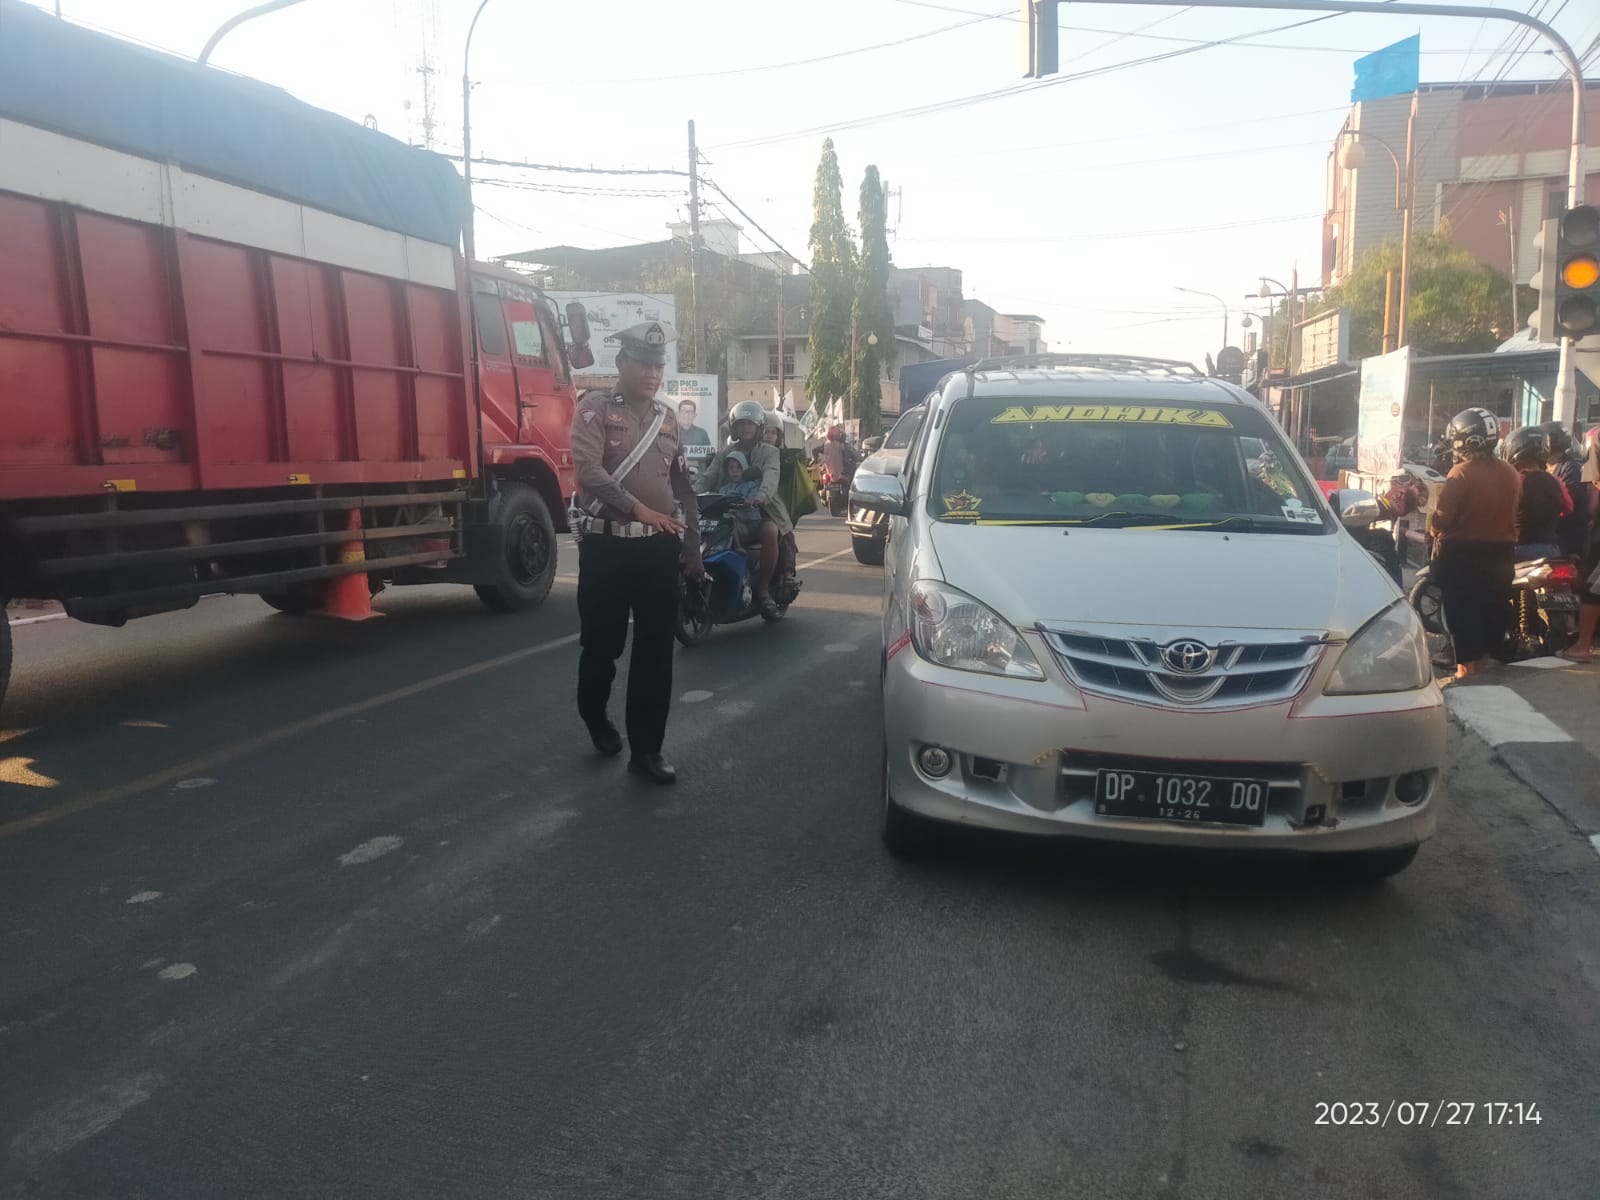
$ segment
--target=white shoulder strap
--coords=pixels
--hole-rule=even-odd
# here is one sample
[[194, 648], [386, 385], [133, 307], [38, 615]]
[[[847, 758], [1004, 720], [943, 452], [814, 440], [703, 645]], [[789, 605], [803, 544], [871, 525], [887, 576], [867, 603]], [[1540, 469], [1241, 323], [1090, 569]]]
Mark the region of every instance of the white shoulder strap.
[[661, 430], [661, 421], [670, 416], [670, 410], [658, 401], [654, 404], [656, 420], [649, 425], [638, 443], [612, 474], [614, 478], [620, 486], [625, 479], [640, 462]]

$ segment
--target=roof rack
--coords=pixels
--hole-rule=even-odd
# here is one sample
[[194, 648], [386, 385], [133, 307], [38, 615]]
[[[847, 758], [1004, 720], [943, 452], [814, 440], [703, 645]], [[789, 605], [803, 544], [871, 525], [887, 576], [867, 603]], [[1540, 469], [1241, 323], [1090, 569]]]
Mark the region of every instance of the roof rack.
[[989, 370], [1015, 370], [1033, 367], [1079, 367], [1122, 370], [1136, 373], [1177, 375], [1181, 374], [1204, 378], [1203, 373], [1190, 362], [1126, 355], [1045, 353], [1041, 354], [983, 358], [966, 367], [965, 372], [970, 375]]

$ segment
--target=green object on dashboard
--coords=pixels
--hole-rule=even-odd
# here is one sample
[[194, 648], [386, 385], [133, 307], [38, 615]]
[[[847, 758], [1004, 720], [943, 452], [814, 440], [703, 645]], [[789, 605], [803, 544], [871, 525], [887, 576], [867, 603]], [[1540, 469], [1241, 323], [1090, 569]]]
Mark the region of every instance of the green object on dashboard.
[[1054, 503], [1068, 507], [1075, 507], [1081, 505], [1084, 499], [1084, 493], [1075, 491], [1058, 491], [1051, 494], [1051, 498]]
[[1204, 513], [1212, 511], [1216, 508], [1219, 497], [1212, 493], [1187, 493], [1182, 496], [1181, 505], [1184, 511], [1194, 513]]

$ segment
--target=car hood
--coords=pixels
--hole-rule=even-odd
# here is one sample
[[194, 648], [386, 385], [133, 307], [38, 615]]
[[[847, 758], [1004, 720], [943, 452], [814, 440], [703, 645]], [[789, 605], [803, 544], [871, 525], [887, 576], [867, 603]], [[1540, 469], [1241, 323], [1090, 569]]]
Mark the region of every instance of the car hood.
[[1216, 628], [1286, 629], [1349, 636], [1401, 595], [1386, 573], [1351, 537], [1341, 532], [1326, 536], [1143, 529], [1109, 530], [1051, 527], [1003, 527], [934, 523], [931, 540], [944, 581], [980, 599], [1017, 626], [1117, 624], [1189, 629]]

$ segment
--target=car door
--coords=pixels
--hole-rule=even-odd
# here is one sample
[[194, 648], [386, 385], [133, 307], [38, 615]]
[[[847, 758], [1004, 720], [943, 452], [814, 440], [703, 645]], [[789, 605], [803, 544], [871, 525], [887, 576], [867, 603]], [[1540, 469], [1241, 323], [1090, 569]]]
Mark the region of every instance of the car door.
[[473, 322], [479, 342], [478, 369], [486, 442], [501, 445], [518, 442], [518, 398], [506, 324], [499, 292], [494, 280], [474, 276], [472, 283]]
[[573, 401], [566, 387], [566, 370], [552, 313], [533, 289], [504, 281], [500, 285], [505, 318], [511, 337], [510, 348], [515, 369], [517, 405], [517, 439], [520, 444], [540, 446], [554, 462], [567, 466], [571, 461], [566, 446], [573, 414]]
[[889, 517], [885, 558], [884, 634], [886, 646], [891, 644], [908, 628], [906, 590], [909, 585], [923, 506], [918, 502], [917, 497], [932, 457], [933, 432], [940, 423], [942, 414], [936, 413], [931, 400], [924, 408], [924, 414], [908, 449], [899, 476], [901, 485], [907, 498], [910, 515]]

